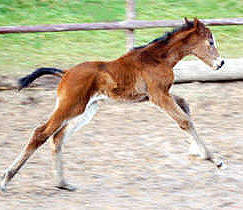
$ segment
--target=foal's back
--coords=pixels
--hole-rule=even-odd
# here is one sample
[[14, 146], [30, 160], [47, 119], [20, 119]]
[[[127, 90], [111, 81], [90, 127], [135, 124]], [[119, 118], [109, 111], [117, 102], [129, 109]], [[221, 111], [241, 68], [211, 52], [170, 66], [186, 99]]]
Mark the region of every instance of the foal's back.
[[[82, 100], [87, 102], [87, 100], [83, 100], [90, 97], [95, 94], [104, 94], [110, 97], [115, 99], [136, 100], [138, 94], [142, 94], [137, 90], [137, 82], [141, 87], [141, 77], [142, 73], [139, 69], [130, 59], [130, 52], [128, 56], [124, 56], [116, 60], [108, 62], [86, 62], [75, 66], [70, 69], [65, 71], [65, 75], [63, 76], [58, 88], [58, 97], [62, 98], [66, 100], [75, 97], [81, 98]], [[68, 90], [72, 89], [72, 91]]]

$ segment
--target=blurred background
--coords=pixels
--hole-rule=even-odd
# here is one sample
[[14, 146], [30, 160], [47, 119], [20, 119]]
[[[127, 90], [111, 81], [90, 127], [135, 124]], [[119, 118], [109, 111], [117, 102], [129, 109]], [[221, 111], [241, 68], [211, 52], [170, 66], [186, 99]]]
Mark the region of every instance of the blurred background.
[[[201, 209], [219, 210], [226, 209], [243, 209], [243, 172], [242, 168], [243, 158], [243, 113], [242, 109], [243, 99], [243, 81], [215, 83], [201, 83], [197, 82], [175, 85], [171, 88], [173, 94], [182, 96], [190, 105], [192, 117], [199, 134], [215, 156], [223, 159], [226, 164], [225, 169], [219, 170], [211, 163], [188, 157], [188, 136], [165, 114], [145, 103], [130, 104], [104, 103], [100, 106], [100, 110], [91, 122], [68, 140], [64, 150], [65, 172], [68, 181], [79, 189], [75, 192], [64, 192], [55, 188], [49, 144], [43, 145], [28, 162], [23, 170], [16, 176], [5, 194], [0, 193], [0, 210], [27, 209], [110, 209], [166, 209], [170, 210]], [[36, 81], [41, 88], [30, 88], [19, 92], [12, 90], [11, 82], [15, 82], [17, 78], [31, 72], [38, 67], [55, 67], [64, 69], [84, 61], [114, 59], [126, 53], [126, 32], [121, 30], [117, 31], [101, 31], [85, 31], [48, 33], [0, 34], [0, 176], [11, 163], [24, 146], [36, 126], [45, 122], [54, 109], [57, 81], [40, 79]], [[0, 0], [0, 26], [106, 22], [121, 21], [126, 20], [126, 0]], [[136, 20], [182, 20], [185, 16], [191, 19], [195, 17], [206, 19], [243, 17], [243, 0], [136, 0]], [[222, 57], [239, 59], [226, 59], [225, 69], [219, 72], [242, 68], [243, 42], [243, 25], [239, 26], [226, 26], [210, 27], [216, 37]], [[135, 30], [136, 40], [135, 46], [143, 45], [171, 30], [170, 28]], [[195, 64], [191, 69], [198, 71], [199, 67], [208, 72], [203, 64]]]
[[[1, 62], [0, 74], [21, 74], [37, 67], [43, 66], [53, 66], [61, 68], [67, 68], [73, 65], [84, 61], [95, 60], [106, 60], [115, 59], [126, 52], [126, 36], [124, 31], [82, 31], [72, 32], [44, 33], [12, 34], [0, 35], [0, 64]], [[0, 0], [0, 26], [52, 24], [101, 22], [113, 21], [122, 21], [126, 19], [126, 1], [117, 0], [29, 0]], [[191, 18], [195, 17], [207, 19], [212, 18], [227, 18], [242, 17], [243, 13], [243, 1], [235, 0], [193, 0], [189, 1], [185, 0], [136, 0], [136, 20], [177, 20], [186, 17]], [[242, 39], [243, 27], [235, 26], [210, 27], [218, 41], [221, 54], [225, 57], [230, 57], [234, 58], [242, 56], [243, 48], [243, 43]], [[165, 31], [172, 30], [169, 28], [151, 29], [135, 30], [136, 38], [136, 46], [142, 45], [158, 37], [162, 36]]]

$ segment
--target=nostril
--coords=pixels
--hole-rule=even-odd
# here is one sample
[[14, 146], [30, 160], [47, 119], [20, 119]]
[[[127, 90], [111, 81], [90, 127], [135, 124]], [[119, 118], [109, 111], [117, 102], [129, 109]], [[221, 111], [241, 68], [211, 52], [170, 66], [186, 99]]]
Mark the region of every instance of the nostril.
[[220, 64], [221, 68], [224, 64], [225, 63], [223, 59], [221, 62], [221, 66]]

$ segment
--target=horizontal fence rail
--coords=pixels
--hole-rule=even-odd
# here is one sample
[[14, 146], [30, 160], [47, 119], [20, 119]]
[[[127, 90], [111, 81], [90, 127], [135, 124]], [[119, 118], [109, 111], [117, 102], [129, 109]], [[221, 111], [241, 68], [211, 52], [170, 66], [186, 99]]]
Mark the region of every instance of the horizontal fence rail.
[[[0, 34], [17, 33], [25, 33], [46, 32], [58, 32], [69, 31], [92, 30], [129, 30], [149, 28], [168, 27], [176, 27], [181, 25], [185, 21], [181, 20], [159, 20], [155, 21], [135, 20], [127, 20], [129, 21], [113, 22], [88, 23], [78, 24], [69, 24], [47, 25], [25, 26], [0, 26]], [[212, 26], [236, 25], [243, 25], [243, 18], [227, 18], [223, 19], [202, 19], [201, 21], [207, 25]]]
[[190, 61], [184, 61], [180, 62], [174, 67], [175, 83], [199, 82], [217, 82], [238, 81], [243, 81], [243, 73], [242, 69], [243, 61], [242, 59], [223, 59], [225, 60], [225, 64], [221, 69], [217, 71], [213, 70], [202, 62], [203, 61], [198, 60]]

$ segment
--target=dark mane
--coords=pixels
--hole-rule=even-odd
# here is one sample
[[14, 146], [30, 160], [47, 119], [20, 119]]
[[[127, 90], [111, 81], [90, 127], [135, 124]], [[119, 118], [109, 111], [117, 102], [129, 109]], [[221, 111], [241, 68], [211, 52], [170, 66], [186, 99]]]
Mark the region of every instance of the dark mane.
[[156, 42], [161, 42], [165, 44], [168, 43], [168, 42], [170, 39], [175, 33], [185, 31], [192, 28], [194, 26], [192, 21], [190, 21], [186, 24], [183, 24], [183, 25], [173, 29], [174, 30], [170, 32], [166, 32], [162, 37], [157, 38], [145, 45], [140, 46], [132, 48], [135, 49], [133, 50], [140, 49], [147, 47], [147, 46]]

